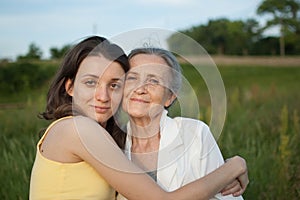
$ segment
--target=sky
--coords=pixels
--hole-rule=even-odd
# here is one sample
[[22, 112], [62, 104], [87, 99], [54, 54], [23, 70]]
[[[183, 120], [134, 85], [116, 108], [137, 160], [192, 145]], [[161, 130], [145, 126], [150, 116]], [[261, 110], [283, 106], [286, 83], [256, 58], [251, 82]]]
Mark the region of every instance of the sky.
[[36, 44], [43, 52], [43, 58], [49, 58], [49, 48], [54, 47], [60, 48], [67, 44], [72, 44], [81, 38], [95, 34], [110, 38], [134, 29], [151, 28], [151, 27], [178, 31], [187, 29], [199, 25], [205, 24], [210, 20], [222, 18], [226, 18], [232, 20], [243, 20], [251, 18], [257, 19], [256, 10], [262, 0], [154, 0], [122, 0], [118, 1], [114, 0], [10, 0], [0, 0], [0, 58], [4, 58], [15, 59], [17, 55], [23, 55], [27, 53], [29, 45], [32, 43]]

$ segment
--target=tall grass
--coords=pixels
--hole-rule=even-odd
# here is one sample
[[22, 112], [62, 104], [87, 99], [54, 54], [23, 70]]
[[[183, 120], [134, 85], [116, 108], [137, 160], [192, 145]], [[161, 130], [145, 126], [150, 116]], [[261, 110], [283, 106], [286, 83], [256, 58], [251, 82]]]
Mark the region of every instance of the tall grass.
[[1, 131], [0, 140], [0, 158], [1, 156], [0, 164], [1, 168], [0, 177], [1, 181], [0, 188], [0, 199], [28, 199], [29, 181], [29, 177], [35, 154], [35, 148], [38, 137], [38, 132], [45, 124], [37, 119], [36, 115], [38, 110], [31, 104], [30, 106], [23, 108], [4, 110], [0, 110], [0, 115], [1, 123], [0, 127]]
[[300, 109], [300, 95], [298, 88], [300, 84], [300, 68], [264, 68], [260, 67], [242, 68], [233, 68], [222, 68], [221, 71], [226, 87], [228, 98], [228, 110], [226, 123], [222, 135], [218, 142], [225, 157], [239, 154], [247, 160], [249, 171], [250, 184], [244, 195], [245, 199], [299, 199], [299, 159], [297, 158], [299, 154], [299, 120], [298, 112]]
[[[299, 82], [300, 78], [300, 68], [294, 68], [244, 67], [226, 67], [219, 68], [225, 84], [228, 106], [226, 122], [218, 143], [225, 158], [238, 154], [246, 159], [249, 171], [250, 183], [244, 195], [244, 199], [300, 199], [300, 144], [300, 126], [299, 122], [300, 104]], [[39, 138], [38, 133], [47, 123], [38, 119], [36, 116], [44, 107], [47, 84], [31, 93], [18, 95], [27, 95], [22, 100], [23, 107], [0, 109], [0, 154], [1, 158], [0, 163], [0, 199], [28, 199], [29, 181], [31, 169], [35, 156], [36, 144]], [[186, 65], [183, 71], [197, 92], [201, 110], [204, 112], [200, 117], [208, 123], [210, 118], [210, 98], [203, 81], [199, 80], [190, 66]], [[0, 102], [9, 102], [9, 96]], [[16, 101], [15, 94], [13, 100]]]

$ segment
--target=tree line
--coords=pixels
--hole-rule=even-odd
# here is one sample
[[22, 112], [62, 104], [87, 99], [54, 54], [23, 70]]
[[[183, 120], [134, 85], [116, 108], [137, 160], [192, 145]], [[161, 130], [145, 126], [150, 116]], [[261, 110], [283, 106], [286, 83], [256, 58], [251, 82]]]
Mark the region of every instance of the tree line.
[[[27, 60], [41, 60], [43, 55], [43, 53], [41, 49], [35, 43], [31, 43], [29, 46], [28, 51], [25, 55], [18, 55], [17, 58], [18, 61]], [[60, 48], [56, 47], [51, 47], [50, 50], [50, 59], [58, 59], [62, 58], [69, 49], [70, 49], [71, 45], [67, 44]]]
[[[206, 51], [211, 54], [232, 55], [279, 55], [283, 56], [287, 54], [290, 55], [300, 55], [300, 20], [299, 16], [300, 10], [300, 0], [265, 0], [261, 2], [256, 11], [259, 16], [268, 16], [271, 18], [265, 22], [267, 23], [261, 26], [257, 19], [252, 18], [243, 21], [239, 20], [231, 21], [225, 18], [210, 20], [207, 24], [203, 25], [194, 26], [188, 29], [180, 31], [168, 38], [168, 42], [170, 49], [176, 52], [181, 51], [192, 53], [193, 49], [189, 49], [189, 44], [181, 44], [181, 33], [182, 33], [190, 37], [203, 46]], [[274, 26], [279, 27], [279, 36], [265, 36], [263, 33]]]

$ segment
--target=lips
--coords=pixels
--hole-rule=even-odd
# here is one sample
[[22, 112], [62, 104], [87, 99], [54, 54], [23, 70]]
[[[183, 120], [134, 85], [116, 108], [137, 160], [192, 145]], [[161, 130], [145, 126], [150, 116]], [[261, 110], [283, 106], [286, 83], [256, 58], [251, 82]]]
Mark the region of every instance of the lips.
[[151, 103], [147, 100], [146, 100], [138, 98], [130, 98], [131, 101], [141, 103]]
[[95, 110], [96, 113], [104, 114], [108, 112], [110, 109], [110, 107], [104, 106], [93, 106]]

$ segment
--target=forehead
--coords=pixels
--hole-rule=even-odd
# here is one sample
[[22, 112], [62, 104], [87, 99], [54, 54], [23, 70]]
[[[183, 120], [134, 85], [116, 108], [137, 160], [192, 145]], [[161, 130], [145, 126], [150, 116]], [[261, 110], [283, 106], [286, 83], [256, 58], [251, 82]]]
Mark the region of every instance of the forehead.
[[152, 65], [158, 64], [163, 65], [167, 65], [167, 62], [161, 57], [157, 55], [149, 54], [136, 54], [138, 55], [134, 55], [131, 59], [130, 57], [129, 64], [130, 62], [130, 67], [133, 67], [141, 65], [147, 65], [154, 64]]
[[165, 60], [161, 57], [157, 55], [142, 54], [138, 54], [129, 59], [130, 67], [130, 71], [138, 72], [159, 74], [163, 74], [167, 73], [170, 69], [170, 68]]
[[89, 56], [85, 58], [81, 63], [77, 73], [78, 76], [83, 76], [89, 74], [99, 77], [101, 76], [104, 77], [117, 76], [121, 76], [125, 73], [122, 67], [119, 63], [111, 61], [107, 59], [102, 56]]

